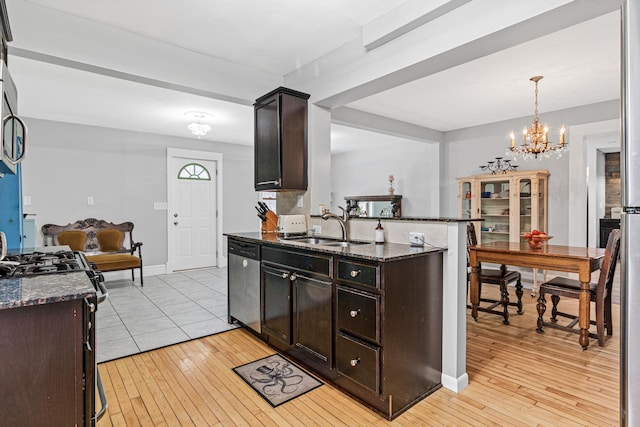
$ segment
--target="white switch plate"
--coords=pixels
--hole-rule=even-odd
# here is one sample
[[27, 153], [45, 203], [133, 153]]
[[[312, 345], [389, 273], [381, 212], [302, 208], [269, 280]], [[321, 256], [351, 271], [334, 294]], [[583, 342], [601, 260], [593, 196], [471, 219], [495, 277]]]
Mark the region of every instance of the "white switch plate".
[[94, 197], [92, 196], [88, 196], [87, 203], [89, 205], [94, 205]]
[[32, 200], [31, 196], [24, 196], [23, 199], [23, 204], [24, 206], [28, 206], [32, 204]]
[[416, 232], [410, 232], [409, 235], [409, 243], [414, 246], [423, 246], [424, 244], [424, 239], [425, 235], [424, 233]]
[[298, 195], [297, 198], [297, 207], [302, 208], [303, 206], [303, 195]]

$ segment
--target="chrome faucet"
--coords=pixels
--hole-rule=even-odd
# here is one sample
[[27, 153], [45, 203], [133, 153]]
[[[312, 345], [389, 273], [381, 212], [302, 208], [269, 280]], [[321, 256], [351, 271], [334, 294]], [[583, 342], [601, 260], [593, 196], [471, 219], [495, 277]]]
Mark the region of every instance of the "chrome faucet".
[[327, 220], [332, 218], [338, 221], [341, 227], [342, 231], [342, 241], [349, 241], [349, 228], [348, 223], [350, 218], [348, 213], [342, 206], [338, 206], [342, 211], [342, 217], [335, 214], [329, 212], [322, 214], [322, 219]]

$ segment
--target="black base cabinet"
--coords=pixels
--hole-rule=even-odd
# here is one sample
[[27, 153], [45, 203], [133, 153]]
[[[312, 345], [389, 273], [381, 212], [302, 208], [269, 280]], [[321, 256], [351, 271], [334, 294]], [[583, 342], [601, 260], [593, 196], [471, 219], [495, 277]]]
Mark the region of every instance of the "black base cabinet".
[[262, 329], [270, 344], [283, 351], [301, 353], [303, 358], [310, 358], [312, 365], [327, 366], [331, 363], [332, 331], [332, 283], [330, 278], [332, 262], [331, 256], [307, 252], [296, 252], [268, 247], [264, 247], [262, 258], [262, 294], [263, 298]]
[[264, 245], [262, 253], [263, 336], [269, 344], [391, 420], [441, 386], [442, 356], [442, 314], [443, 252], [424, 253], [413, 257], [383, 262], [371, 261], [311, 251], [282, 249]]
[[95, 314], [88, 304], [98, 305], [94, 296], [86, 298], [0, 310], [0, 359], [0, 425], [7, 426], [95, 426], [95, 353], [95, 336], [91, 326], [95, 324]]

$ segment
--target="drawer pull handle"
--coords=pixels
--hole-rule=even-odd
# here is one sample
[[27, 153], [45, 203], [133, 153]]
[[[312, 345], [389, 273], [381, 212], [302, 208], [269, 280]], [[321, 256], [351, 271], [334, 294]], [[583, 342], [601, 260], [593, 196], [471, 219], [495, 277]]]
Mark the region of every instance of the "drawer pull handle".
[[358, 276], [361, 272], [361, 270], [352, 270], [350, 273], [351, 277], [354, 278]]
[[357, 359], [353, 359], [350, 361], [350, 365], [353, 367], [356, 367], [360, 362], [360, 358], [355, 358]]
[[360, 309], [356, 309], [358, 310], [351, 310], [350, 313], [349, 313], [352, 318], [355, 318], [360, 313]]
[[285, 279], [289, 277], [289, 274], [287, 273], [282, 273], [282, 278]]

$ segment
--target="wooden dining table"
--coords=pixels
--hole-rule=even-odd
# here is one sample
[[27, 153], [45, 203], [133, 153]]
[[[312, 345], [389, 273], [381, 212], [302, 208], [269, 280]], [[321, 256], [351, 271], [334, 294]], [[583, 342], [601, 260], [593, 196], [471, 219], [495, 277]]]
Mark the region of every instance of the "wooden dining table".
[[[587, 348], [589, 344], [590, 300], [589, 285], [591, 281], [591, 272], [600, 269], [605, 253], [605, 249], [556, 245], [545, 243], [541, 249], [532, 249], [527, 242], [490, 242], [469, 247], [469, 260], [471, 269], [470, 282], [470, 301], [472, 310], [471, 315], [477, 321], [478, 316], [479, 292], [478, 274], [480, 262], [484, 262], [559, 271], [577, 273], [581, 286], [579, 301], [579, 343], [583, 348]], [[505, 320], [508, 320], [508, 313], [507, 309], [508, 299], [503, 300]]]

